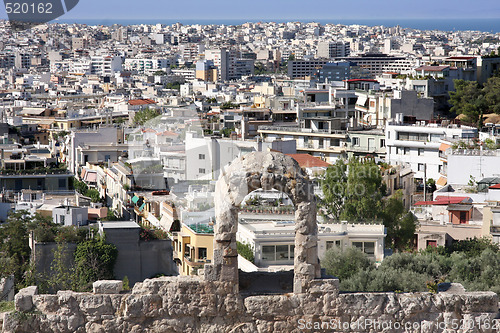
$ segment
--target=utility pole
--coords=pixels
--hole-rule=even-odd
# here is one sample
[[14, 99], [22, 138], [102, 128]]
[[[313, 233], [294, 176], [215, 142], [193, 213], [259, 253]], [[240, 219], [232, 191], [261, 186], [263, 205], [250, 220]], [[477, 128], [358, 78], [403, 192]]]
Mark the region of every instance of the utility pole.
[[424, 164], [424, 185], [423, 183], [424, 187], [424, 201], [427, 201], [426, 192], [427, 194], [426, 187], [426, 172], [427, 166], [425, 162]]

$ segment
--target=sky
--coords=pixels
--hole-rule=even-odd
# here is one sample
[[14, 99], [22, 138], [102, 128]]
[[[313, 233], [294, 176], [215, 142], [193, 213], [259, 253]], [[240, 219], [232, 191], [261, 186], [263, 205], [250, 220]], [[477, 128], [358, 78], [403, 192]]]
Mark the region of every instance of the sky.
[[[77, 6], [61, 18], [65, 20], [72, 19], [188, 19], [231, 19], [266, 20], [273, 19], [280, 20], [293, 19], [297, 20], [316, 19], [392, 19], [399, 18], [403, 19], [442, 18], [500, 18], [500, 0], [390, 0], [250, 0], [169, 0], [141, 0], [137, 1], [123, 0], [80, 0]], [[1, 17], [6, 18], [4, 7], [0, 12]]]

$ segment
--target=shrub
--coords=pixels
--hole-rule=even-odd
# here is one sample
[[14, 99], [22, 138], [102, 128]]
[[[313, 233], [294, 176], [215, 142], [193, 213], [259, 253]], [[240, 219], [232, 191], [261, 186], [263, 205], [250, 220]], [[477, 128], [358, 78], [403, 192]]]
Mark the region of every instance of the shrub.
[[327, 274], [335, 276], [341, 280], [350, 278], [362, 270], [370, 269], [374, 269], [374, 263], [362, 252], [356, 248], [349, 248], [344, 251], [334, 247], [326, 252], [324, 259], [322, 261], [323, 266], [326, 270]]
[[254, 261], [254, 253], [252, 248], [249, 244], [245, 243], [237, 242], [237, 252], [243, 257], [249, 261], [253, 263]]

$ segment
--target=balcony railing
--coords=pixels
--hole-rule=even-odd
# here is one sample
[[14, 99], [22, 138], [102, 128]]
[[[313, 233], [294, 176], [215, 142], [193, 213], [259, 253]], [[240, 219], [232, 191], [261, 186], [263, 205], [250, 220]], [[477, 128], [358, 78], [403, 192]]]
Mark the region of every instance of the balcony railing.
[[293, 127], [277, 126], [259, 126], [258, 129], [260, 131], [292, 132], [303, 133], [323, 133], [334, 134], [347, 135], [347, 131], [343, 130], [333, 130], [323, 129], [315, 130], [308, 128]]

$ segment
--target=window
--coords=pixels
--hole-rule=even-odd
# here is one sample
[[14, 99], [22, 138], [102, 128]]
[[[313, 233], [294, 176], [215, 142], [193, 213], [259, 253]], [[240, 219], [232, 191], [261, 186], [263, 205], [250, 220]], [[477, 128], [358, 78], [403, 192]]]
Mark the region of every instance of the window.
[[418, 171], [425, 171], [425, 164], [421, 163], [418, 163]]
[[105, 162], [108, 162], [110, 159], [110, 155], [105, 155], [105, 159], [104, 157]]
[[385, 147], [385, 139], [380, 139], [380, 146], [381, 148]]
[[420, 156], [424, 155], [424, 149], [422, 148], [418, 148], [418, 155]]
[[360, 144], [360, 142], [359, 137], [353, 137], [352, 141], [354, 146], [359, 146]]
[[265, 261], [273, 261], [275, 260], [275, 256], [274, 250], [275, 252], [275, 246], [263, 246], [262, 249], [262, 260]]
[[410, 148], [408, 147], [404, 147], [403, 155], [404, 154], [405, 155], [409, 155], [410, 151]]
[[199, 169], [198, 173], [203, 174], [205, 174], [205, 169], [203, 168], [199, 168]]
[[262, 261], [293, 261], [294, 257], [294, 245], [267, 245], [262, 247]]
[[375, 242], [352, 242], [352, 246], [357, 248], [359, 249], [366, 254], [371, 257], [374, 257], [375, 255]]
[[60, 224], [64, 225], [65, 223], [65, 217], [66, 216], [62, 215], [60, 217]]
[[428, 247], [437, 247], [437, 241], [435, 240], [427, 240], [426, 245]]
[[207, 248], [203, 248], [202, 247], [198, 248], [198, 259], [207, 259]]
[[335, 240], [333, 241], [326, 241], [326, 250], [328, 250], [334, 247], [334, 246], [338, 248], [341, 248], [341, 240]]

